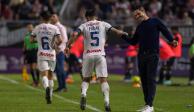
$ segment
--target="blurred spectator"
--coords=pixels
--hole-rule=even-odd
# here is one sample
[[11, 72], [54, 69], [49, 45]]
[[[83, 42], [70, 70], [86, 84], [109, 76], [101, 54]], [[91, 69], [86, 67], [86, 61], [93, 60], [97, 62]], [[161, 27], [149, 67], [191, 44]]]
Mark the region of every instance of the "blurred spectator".
[[39, 17], [39, 16], [41, 12], [42, 6], [39, 1], [40, 0], [35, 0], [33, 4], [32, 5], [32, 9], [29, 16], [31, 17], [29, 18], [36, 19]]
[[83, 7], [81, 7], [79, 11], [79, 14], [74, 23], [75, 28], [76, 27], [80, 25], [85, 22], [86, 22], [85, 13], [85, 8]]
[[183, 13], [182, 24], [187, 25], [192, 25], [193, 23], [192, 19], [191, 18], [190, 16], [189, 18], [188, 12], [185, 12]]
[[20, 6], [18, 11], [20, 19], [25, 19], [23, 20], [28, 19], [29, 19], [29, 13], [31, 12], [32, 6], [27, 0], [24, 0], [24, 1]]
[[56, 9], [60, 9], [61, 3], [62, 0], [56, 0], [58, 1], [50, 0], [1, 0], [0, 3], [0, 17], [1, 19], [12, 20], [19, 20], [17, 19], [24, 20], [34, 20], [38, 19], [39, 16], [42, 10], [47, 10], [51, 12], [55, 12], [59, 11]]
[[162, 6], [162, 5], [160, 1], [156, 0], [151, 0], [150, 6], [149, 7], [151, 10], [151, 12], [153, 16], [157, 16], [159, 12], [160, 10], [161, 12]]
[[171, 48], [169, 44], [162, 38], [160, 36], [160, 54], [159, 52], [160, 59], [162, 62], [161, 69], [160, 67], [159, 74], [159, 79], [157, 83], [159, 84], [163, 84], [164, 83], [164, 79], [168, 73], [167, 70], [168, 72], [168, 67], [169, 69], [172, 65], [174, 60], [174, 53]]
[[[166, 23], [171, 24], [177, 23], [183, 25], [191, 25], [192, 23], [192, 19], [194, 19], [194, 4], [193, 0], [186, 0], [188, 1], [182, 0], [92, 0], [94, 1], [88, 0], [82, 0], [80, 4], [82, 6], [86, 8], [97, 7], [95, 8], [99, 11], [96, 12], [100, 12], [100, 17], [103, 19], [105, 19], [111, 22], [111, 23], [114, 22], [118, 24], [125, 24], [125, 21], [127, 21], [131, 20], [131, 13], [130, 13], [135, 7], [140, 5], [144, 5], [147, 10], [147, 13], [152, 16], [162, 18]], [[183, 15], [182, 16], [182, 17], [179, 16]]]
[[176, 47], [172, 47], [171, 45], [171, 48], [174, 53], [174, 57], [172, 57], [167, 61], [169, 62], [167, 62], [169, 66], [167, 66], [166, 70], [166, 74], [164, 84], [167, 85], [171, 85], [172, 83], [171, 79], [172, 73], [172, 68], [176, 59], [180, 58], [182, 55], [182, 37], [178, 30], [178, 27], [174, 26], [172, 27], [171, 28], [171, 32], [172, 30], [174, 40], [178, 41], [178, 46]]
[[[110, 23], [115, 24], [126, 24], [126, 21], [128, 21], [128, 24], [131, 19], [131, 10], [132, 10], [137, 6], [144, 5], [147, 10], [147, 13], [151, 16], [158, 17], [162, 19], [168, 24], [172, 25], [176, 24], [187, 25], [191, 25], [193, 24], [194, 14], [194, 0], [80, 0], [78, 11], [77, 10], [79, 17], [75, 18], [76, 22], [75, 21], [76, 26], [83, 22], [84, 20], [83, 16], [79, 13], [83, 13], [83, 9], [93, 8], [95, 7], [97, 11], [96, 11], [99, 18], [108, 20]], [[59, 12], [60, 8], [62, 5], [63, 0], [2, 0], [0, 4], [0, 16], [2, 19], [11, 20], [24, 19], [24, 20], [28, 19], [32, 20], [36, 20], [42, 10], [47, 10], [51, 12]]]
[[8, 5], [2, 5], [1, 8], [1, 15], [3, 19], [8, 20], [12, 20], [13, 15], [12, 11]]

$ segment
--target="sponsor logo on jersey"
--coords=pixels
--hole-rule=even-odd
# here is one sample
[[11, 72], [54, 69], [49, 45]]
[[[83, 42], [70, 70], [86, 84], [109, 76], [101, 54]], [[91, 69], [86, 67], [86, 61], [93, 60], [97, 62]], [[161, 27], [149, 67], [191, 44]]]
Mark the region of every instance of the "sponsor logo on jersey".
[[39, 55], [40, 56], [53, 57], [54, 57], [54, 55], [50, 53], [48, 53], [40, 52]]
[[94, 50], [87, 50], [86, 54], [87, 53], [92, 53], [101, 52], [101, 49], [96, 49]]

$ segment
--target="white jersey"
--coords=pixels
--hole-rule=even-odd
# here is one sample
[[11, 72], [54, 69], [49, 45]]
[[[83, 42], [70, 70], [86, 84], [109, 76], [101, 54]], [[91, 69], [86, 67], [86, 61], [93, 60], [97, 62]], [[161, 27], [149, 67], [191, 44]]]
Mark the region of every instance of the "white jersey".
[[56, 53], [54, 48], [52, 48], [54, 40], [54, 38], [56, 35], [60, 35], [59, 29], [55, 26], [51, 24], [47, 23], [43, 23], [39, 25], [35, 27], [35, 28], [32, 32], [32, 36], [36, 37], [38, 44], [38, 52], [37, 57], [38, 55], [38, 59], [43, 60], [48, 60], [55, 61], [56, 59]]
[[92, 20], [80, 25], [79, 28], [83, 34], [84, 36], [84, 56], [89, 55], [105, 55], [105, 51], [104, 48], [106, 40], [106, 34], [107, 32], [112, 26], [108, 23], [101, 21], [96, 20]]
[[59, 30], [61, 34], [62, 42], [59, 47], [59, 52], [62, 52], [60, 51], [64, 52], [65, 47], [66, 49], [66, 44], [68, 40], [66, 27], [61, 24], [62, 23], [57, 22], [55, 25], [55, 27], [56, 25]]

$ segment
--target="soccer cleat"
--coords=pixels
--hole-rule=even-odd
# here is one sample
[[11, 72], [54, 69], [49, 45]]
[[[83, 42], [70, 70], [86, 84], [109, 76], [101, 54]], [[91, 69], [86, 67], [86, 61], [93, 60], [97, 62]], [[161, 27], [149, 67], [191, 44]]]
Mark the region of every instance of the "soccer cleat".
[[139, 112], [154, 112], [154, 110], [153, 105], [151, 108], [149, 105], [145, 105], [144, 107], [136, 111]]
[[194, 80], [190, 80], [192, 81], [189, 81], [188, 85], [191, 85], [189, 86], [194, 85]]
[[86, 106], [86, 97], [82, 96], [81, 99], [80, 104], [80, 108], [81, 110], [85, 110]]
[[105, 103], [105, 112], [111, 112], [111, 109], [109, 104]]
[[46, 89], [46, 97], [45, 97], [47, 104], [51, 104], [53, 102], [51, 102], [50, 89], [48, 86]]

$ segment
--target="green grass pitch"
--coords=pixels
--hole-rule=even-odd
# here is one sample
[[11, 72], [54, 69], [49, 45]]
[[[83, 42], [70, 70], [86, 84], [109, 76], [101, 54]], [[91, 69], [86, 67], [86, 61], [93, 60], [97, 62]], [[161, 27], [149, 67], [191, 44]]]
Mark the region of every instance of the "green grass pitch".
[[[104, 110], [103, 96], [101, 92], [100, 85], [98, 84], [91, 84], [88, 91], [87, 104], [90, 106], [85, 111], [81, 111], [79, 108], [80, 86], [81, 81], [79, 75], [73, 75], [75, 82], [68, 86], [68, 92], [64, 93], [55, 93], [53, 99], [53, 103], [50, 105], [46, 105], [44, 97], [44, 91], [42, 87], [34, 88], [30, 86], [30, 81], [26, 83], [22, 82], [21, 75], [5, 75], [1, 74], [0, 77], [0, 112], [94, 112], [96, 108], [99, 111], [103, 112]], [[169, 87], [165, 86], [157, 86], [157, 93], [154, 104], [155, 108], [155, 112], [194, 112], [194, 86], [176, 86], [178, 87], [173, 86]], [[140, 88], [134, 88], [128, 83], [124, 83], [120, 80], [122, 80], [122, 76], [116, 75], [110, 75], [109, 80], [111, 90], [110, 97], [112, 112], [135, 112], [139, 108], [144, 105], [143, 96], [142, 92]], [[173, 81], [178, 83], [185, 84], [187, 83], [187, 78], [173, 78]], [[55, 87], [57, 85], [55, 82]]]

